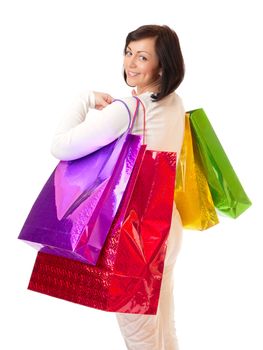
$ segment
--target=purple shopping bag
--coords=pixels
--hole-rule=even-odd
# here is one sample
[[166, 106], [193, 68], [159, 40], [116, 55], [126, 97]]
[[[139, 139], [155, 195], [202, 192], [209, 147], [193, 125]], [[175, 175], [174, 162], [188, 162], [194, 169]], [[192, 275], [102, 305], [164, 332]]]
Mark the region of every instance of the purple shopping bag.
[[134, 167], [136, 161], [139, 162], [146, 147], [142, 146], [142, 136], [130, 134], [138, 111], [138, 99], [136, 109], [132, 122], [129, 109], [125, 103], [130, 119], [130, 124], [128, 130], [116, 140], [87, 156], [71, 161], [60, 161], [38, 196], [23, 226], [18, 238], [45, 252], [70, 258], [95, 265], [105, 241]]

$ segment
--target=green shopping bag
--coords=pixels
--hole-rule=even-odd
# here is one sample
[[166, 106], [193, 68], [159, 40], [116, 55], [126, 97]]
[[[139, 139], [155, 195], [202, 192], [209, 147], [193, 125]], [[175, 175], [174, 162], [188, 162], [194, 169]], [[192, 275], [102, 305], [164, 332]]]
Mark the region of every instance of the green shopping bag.
[[251, 202], [244, 190], [226, 154], [216, 134], [203, 109], [201, 108], [195, 110], [189, 111], [191, 127], [196, 143], [202, 162], [215, 207], [220, 211], [228, 216], [235, 218], [242, 214], [245, 210], [251, 206]]

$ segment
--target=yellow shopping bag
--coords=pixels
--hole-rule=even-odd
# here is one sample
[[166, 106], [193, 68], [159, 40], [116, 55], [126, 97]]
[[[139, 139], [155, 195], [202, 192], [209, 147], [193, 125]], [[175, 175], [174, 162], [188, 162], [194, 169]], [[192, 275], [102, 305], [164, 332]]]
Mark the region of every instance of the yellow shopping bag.
[[180, 157], [177, 168], [176, 183], [174, 196], [177, 208], [180, 214], [184, 228], [199, 230], [204, 230], [215, 225], [219, 222], [207, 181], [203, 171], [201, 160], [191, 132], [190, 121], [190, 114], [186, 112], [185, 119], [185, 131], [183, 144]]

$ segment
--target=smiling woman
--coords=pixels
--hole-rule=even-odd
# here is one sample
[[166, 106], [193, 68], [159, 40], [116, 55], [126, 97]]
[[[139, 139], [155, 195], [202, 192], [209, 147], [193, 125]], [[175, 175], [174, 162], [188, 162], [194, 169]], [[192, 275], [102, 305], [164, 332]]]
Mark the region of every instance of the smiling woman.
[[[140, 107], [131, 133], [144, 136], [148, 150], [175, 152], [179, 160], [184, 135], [185, 113], [183, 103], [180, 97], [175, 91], [184, 78], [184, 62], [177, 34], [168, 26], [145, 25], [128, 34], [124, 50], [124, 78], [127, 84], [135, 88], [131, 94], [138, 96], [145, 109], [146, 115], [146, 131], [144, 119], [144, 109]], [[62, 160], [73, 160], [89, 154], [113, 141], [125, 132], [129, 125], [129, 120], [125, 106], [121, 103], [113, 102], [114, 98], [109, 93], [89, 91], [82, 94], [69, 111], [67, 116], [61, 122], [54, 136], [51, 150], [54, 156]], [[173, 270], [177, 256], [181, 246], [182, 236], [182, 226], [179, 214], [174, 203], [171, 221], [167, 224], [170, 229], [167, 244], [157, 315], [145, 315], [116, 313], [118, 323], [128, 349], [137, 350], [159, 350], [166, 349], [177, 350], [178, 348], [174, 323]], [[137, 100], [131, 96], [122, 98], [134, 115]], [[88, 111], [93, 108], [99, 110], [95, 117]]]

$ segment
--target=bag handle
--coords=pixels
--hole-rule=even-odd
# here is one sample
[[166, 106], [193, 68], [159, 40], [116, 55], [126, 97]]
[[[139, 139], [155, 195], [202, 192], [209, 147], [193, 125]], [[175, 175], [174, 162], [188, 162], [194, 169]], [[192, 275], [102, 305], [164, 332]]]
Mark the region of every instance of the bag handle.
[[143, 119], [144, 117], [143, 126], [143, 143], [145, 146], [146, 130], [146, 109], [144, 105], [140, 99], [136, 96], [132, 96], [136, 99], [136, 106], [135, 111], [133, 117], [131, 117], [131, 114], [129, 108], [126, 103], [123, 100], [119, 99], [114, 99], [114, 101], [112, 102], [118, 101], [124, 104], [128, 112], [129, 118], [129, 124], [127, 132], [130, 133], [131, 133], [135, 122], [136, 116], [137, 118], [139, 108], [139, 104], [141, 104], [143, 108]]
[[[136, 99], [137, 102], [136, 107], [137, 110], [139, 106], [139, 102], [142, 105], [143, 109], [143, 143], [145, 146], [146, 142], [145, 144], [146, 134], [146, 109], [144, 104], [141, 100], [141, 99], [136, 96], [132, 96]], [[134, 118], [132, 126], [133, 127], [135, 119], [136, 118]], [[137, 113], [136, 110], [135, 113]]]

